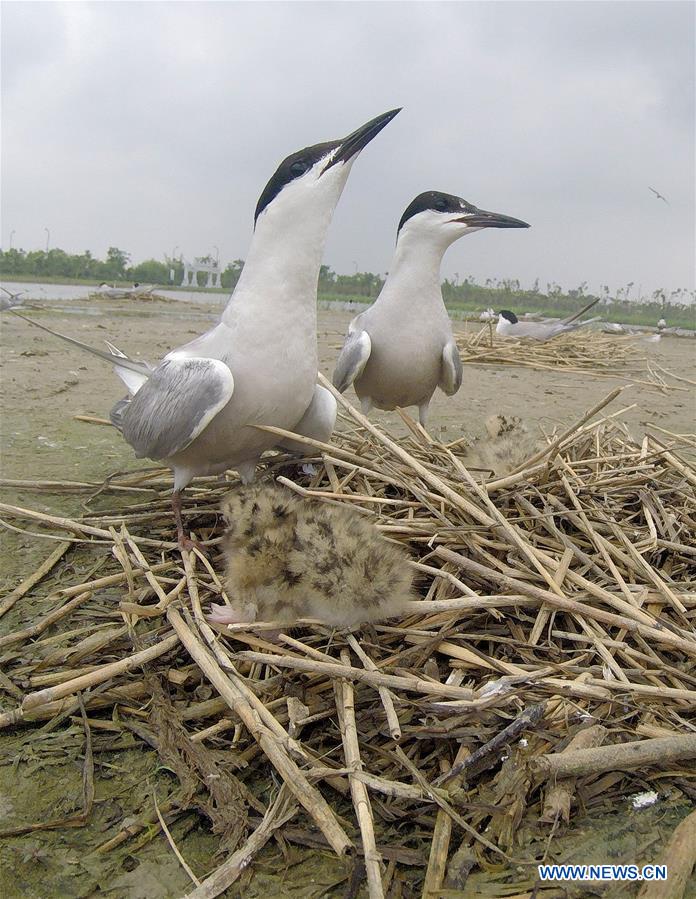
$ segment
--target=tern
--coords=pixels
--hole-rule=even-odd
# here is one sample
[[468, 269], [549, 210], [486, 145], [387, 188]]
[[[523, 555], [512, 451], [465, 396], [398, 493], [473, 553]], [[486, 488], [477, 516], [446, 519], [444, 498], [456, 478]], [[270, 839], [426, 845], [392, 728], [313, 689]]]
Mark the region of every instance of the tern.
[[420, 424], [425, 425], [430, 401], [438, 385], [449, 396], [454, 395], [462, 383], [462, 365], [441, 291], [440, 267], [445, 251], [456, 240], [484, 228], [528, 228], [528, 223], [508, 216], [482, 210], [457, 196], [437, 191], [428, 191], [416, 197], [406, 209], [398, 225], [396, 249], [385, 284], [373, 305], [352, 320], [333, 375], [333, 384], [342, 393], [353, 383], [365, 415], [374, 407], [391, 410], [397, 407], [418, 406]]
[[110, 299], [121, 299], [143, 295], [149, 295], [155, 290], [155, 285], [141, 285], [136, 282], [131, 288], [118, 288], [114, 286], [110, 286], [103, 281], [94, 292], [95, 294], [106, 297]]
[[669, 203], [667, 199], [656, 190], [653, 188], [649, 186], [648, 189], [654, 194], [656, 198], [661, 200], [663, 201], [668, 205], [670, 204]]
[[[397, 108], [376, 117], [342, 139], [309, 146], [286, 157], [265, 187], [256, 206], [253, 238], [241, 275], [217, 326], [166, 355], [156, 367], [132, 359], [110, 344], [106, 352], [67, 338], [71, 342], [111, 362], [130, 394], [114, 406], [110, 417], [139, 458], [147, 457], [171, 467], [175, 478], [172, 501], [180, 547], [190, 549], [191, 541], [184, 534], [181, 516], [181, 492], [196, 476], [218, 474], [234, 467], [244, 483], [251, 482], [261, 454], [278, 443], [277, 437], [257, 426], [272, 426], [326, 440], [332, 434], [337, 405], [330, 393], [317, 384], [318, 360], [316, 330], [317, 284], [324, 245], [331, 219], [358, 153], [401, 111]], [[47, 330], [45, 325], [24, 319]]]
[[24, 290], [13, 293], [3, 286], [0, 287], [7, 296], [0, 296], [0, 311], [4, 311], [25, 304], [25, 300], [24, 295], [28, 292]]
[[495, 333], [502, 337], [527, 338], [540, 341], [546, 341], [560, 335], [577, 329], [600, 319], [602, 317], [597, 317], [581, 322], [576, 320], [600, 301], [598, 297], [577, 313], [565, 319], [551, 319], [541, 322], [521, 322], [514, 313], [508, 310], [500, 310]]

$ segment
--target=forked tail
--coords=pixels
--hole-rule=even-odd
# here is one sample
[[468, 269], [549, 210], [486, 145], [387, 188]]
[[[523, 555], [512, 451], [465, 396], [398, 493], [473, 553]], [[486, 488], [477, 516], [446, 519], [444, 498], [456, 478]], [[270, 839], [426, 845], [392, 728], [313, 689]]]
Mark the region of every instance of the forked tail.
[[[13, 308], [9, 310], [12, 314], [62, 340], [105, 361], [114, 365], [115, 371], [133, 394], [150, 376], [153, 369], [149, 364], [131, 359], [107, 341], [108, 350], [102, 350], [84, 343], [72, 337], [62, 334], [35, 320], [23, 315]], [[139, 377], [134, 378], [133, 374]]]

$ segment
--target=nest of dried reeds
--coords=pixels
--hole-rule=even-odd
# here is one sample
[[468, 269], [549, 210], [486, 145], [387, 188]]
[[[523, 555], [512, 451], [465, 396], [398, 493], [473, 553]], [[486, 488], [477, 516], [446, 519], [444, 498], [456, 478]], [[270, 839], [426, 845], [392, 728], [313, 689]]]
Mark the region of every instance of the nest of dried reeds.
[[[522, 836], [543, 845], [582, 808], [646, 788], [694, 799], [696, 743], [696, 550], [696, 470], [687, 457], [696, 444], [691, 438], [647, 436], [637, 444], [615, 416], [592, 420], [617, 390], [573, 427], [555, 437], [511, 475], [484, 480], [467, 472], [459, 446], [438, 444], [413, 423], [411, 438], [397, 442], [342, 399], [342, 423], [331, 446], [306, 442], [318, 468], [314, 476], [280, 478], [289, 488], [331, 503], [349, 503], [371, 517], [384, 534], [410, 548], [422, 600], [412, 603], [407, 618], [346, 635], [310, 622], [275, 645], [247, 627], [215, 628], [205, 621], [206, 606], [221, 593], [218, 549], [222, 523], [216, 509], [227, 487], [205, 479], [192, 486], [185, 504], [185, 521], [207, 551], [181, 554], [172, 540], [166, 477], [119, 477], [101, 487], [115, 495], [150, 489], [156, 498], [70, 520], [4, 505], [2, 515], [71, 534], [33, 575], [2, 602], [0, 614], [22, 599], [80, 543], [111, 552], [110, 570], [91, 581], [61, 588], [50, 597], [54, 607], [45, 617], [0, 638], [1, 686], [15, 706], [0, 716], [3, 728], [73, 720], [86, 731], [85, 769], [91, 762], [91, 731], [127, 729], [156, 750], [181, 781], [181, 791], [152, 812], [116, 827], [102, 846], [103, 852], [154, 826], [164, 828], [194, 803], [219, 835], [228, 858], [189, 895], [216, 896], [235, 880], [276, 831], [289, 840], [345, 854], [356, 848], [371, 897], [382, 896], [406, 868], [426, 893], [459, 886], [474, 866], [507, 871], [519, 890], [534, 888], [536, 869], [520, 874], [515, 855]], [[693, 852], [682, 841], [669, 865], [693, 864]], [[275, 457], [261, 477], [298, 471]], [[193, 690], [203, 682], [213, 686], [216, 698], [198, 701]], [[83, 815], [89, 815], [93, 788], [86, 787]], [[272, 769], [281, 789], [274, 795], [267, 773]], [[220, 763], [222, 748], [234, 763]]]
[[[631, 383], [638, 384], [664, 393], [670, 390], [689, 390], [683, 386], [685, 379], [675, 375], [646, 353], [640, 337], [608, 334], [588, 328], [565, 333], [545, 342], [498, 337], [490, 323], [474, 333], [459, 332], [456, 336], [463, 364], [474, 364], [514, 366], [565, 373], [591, 372], [593, 376], [630, 379]], [[692, 387], [695, 382], [688, 381]]]

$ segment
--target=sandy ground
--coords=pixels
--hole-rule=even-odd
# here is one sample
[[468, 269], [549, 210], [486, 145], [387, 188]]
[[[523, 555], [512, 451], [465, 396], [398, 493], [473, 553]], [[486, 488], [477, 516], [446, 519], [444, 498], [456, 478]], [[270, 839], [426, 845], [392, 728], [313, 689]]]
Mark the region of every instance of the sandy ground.
[[[30, 326], [14, 316], [3, 316], [0, 372], [3, 384], [2, 411], [2, 471], [5, 478], [41, 477], [69, 479], [104, 476], [117, 467], [135, 466], [131, 451], [112, 430], [101, 431], [71, 419], [76, 413], [107, 417], [110, 406], [126, 392], [106, 364]], [[517, 414], [529, 425], [538, 424], [546, 430], [570, 423], [625, 379], [581, 374], [564, 374], [503, 366], [466, 366], [462, 389], [451, 399], [438, 391], [431, 406], [429, 426], [434, 433], [446, 432], [448, 440], [481, 434], [485, 418], [492, 413]], [[144, 304], [137, 310], [124, 303], [120, 308], [105, 306], [95, 315], [55, 312], [40, 315], [40, 322], [98, 347], [107, 338], [130, 354], [154, 361], [172, 348], [201, 333], [216, 317], [198, 309], [182, 319], [181, 303]], [[622, 417], [637, 437], [651, 423], [682, 433], [694, 429], [695, 392], [677, 389], [666, 394], [639, 386], [625, 392], [622, 405], [637, 404]], [[658, 344], [645, 344], [645, 353], [677, 375], [694, 378], [696, 340], [665, 338]], [[343, 312], [319, 311], [319, 338], [321, 370], [330, 376], [351, 315]], [[398, 433], [404, 430], [398, 414], [374, 411], [371, 418]], [[41, 449], [35, 463], [26, 464]], [[347, 396], [356, 399], [351, 387]]]

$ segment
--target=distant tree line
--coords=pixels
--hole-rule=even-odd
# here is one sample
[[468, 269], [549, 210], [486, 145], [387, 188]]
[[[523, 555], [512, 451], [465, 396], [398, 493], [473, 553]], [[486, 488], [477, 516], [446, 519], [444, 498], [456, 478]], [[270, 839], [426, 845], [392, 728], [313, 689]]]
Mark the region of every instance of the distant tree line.
[[[135, 265], [131, 264], [130, 254], [116, 247], [109, 247], [105, 260], [96, 259], [88, 249], [81, 254], [69, 254], [58, 248], [25, 252], [21, 249], [0, 250], [0, 276], [73, 279], [101, 282], [127, 281], [159, 285], [179, 285], [183, 277], [183, 265], [179, 259], [161, 261], [149, 259]], [[531, 289], [523, 289], [517, 279], [489, 279], [478, 285], [470, 275], [462, 280], [456, 274], [453, 279], [444, 279], [442, 286], [443, 297], [447, 305], [465, 310], [510, 308], [515, 311], [532, 311], [561, 316], [575, 312], [597, 296], [587, 292], [587, 282], [565, 292], [556, 282], [547, 283], [544, 290], [537, 279]], [[597, 311], [610, 320], [628, 320], [636, 314], [639, 305], [642, 317], [647, 320], [661, 318], [667, 307], [680, 314], [681, 320], [691, 321], [696, 311], [696, 292], [682, 289], [673, 291], [655, 290], [651, 296], [639, 296], [634, 283], [630, 283], [612, 294], [608, 286], [601, 287]], [[329, 265], [321, 265], [318, 288], [322, 298], [368, 302], [377, 297], [384, 283], [384, 277], [370, 272], [356, 272], [351, 275], [337, 274]], [[242, 259], [228, 263], [221, 275], [222, 287], [229, 291], [237, 285], [244, 263]], [[207, 276], [202, 274], [200, 286], [204, 285]], [[203, 261], [212, 261], [212, 257], [203, 257]]]
[[[95, 258], [88, 249], [81, 254], [69, 254], [57, 247], [48, 251], [36, 250], [27, 252], [21, 249], [12, 249], [0, 252], [0, 271], [4, 277], [14, 276], [54, 277], [93, 280], [110, 280], [130, 278], [130, 255], [115, 247], [109, 247], [105, 261]], [[141, 265], [147, 266], [149, 261]]]
[[[457, 274], [453, 279], [445, 279], [442, 283], [443, 298], [448, 306], [466, 310], [501, 309], [508, 308], [514, 311], [531, 311], [564, 317], [577, 311], [598, 297], [586, 291], [588, 286], [585, 281], [576, 288], [565, 291], [555, 282], [547, 283], [543, 291], [537, 278], [531, 289], [524, 289], [517, 279], [486, 279], [484, 284], [477, 284], [471, 276], [460, 280]], [[602, 286], [599, 296], [600, 301], [591, 314], [601, 314], [609, 320], [628, 320], [635, 317], [636, 307], [640, 306], [642, 317], [648, 322], [653, 316], [656, 322], [665, 312], [667, 306], [680, 313], [680, 321], [690, 321], [696, 312], [696, 292], [683, 289], [672, 291], [657, 290], [650, 296], [631, 295], [635, 285], [630, 281], [627, 286], [618, 290], [613, 294], [608, 286]], [[367, 301], [378, 296], [385, 280], [379, 275], [357, 272], [353, 275], [338, 275], [328, 266], [322, 264], [319, 279], [319, 294], [325, 297]]]
[[376, 298], [380, 292], [385, 281], [380, 275], [367, 272], [356, 272], [352, 275], [337, 275], [328, 265], [321, 265], [319, 279], [319, 293], [340, 297], [365, 298]]
[[[180, 284], [183, 277], [183, 264], [178, 260], [163, 261], [148, 259], [135, 265], [131, 263], [130, 254], [116, 247], [108, 247], [105, 260], [97, 259], [88, 249], [80, 254], [70, 254], [59, 248], [53, 248], [48, 251], [36, 250], [27, 252], [21, 249], [0, 250], [0, 276], [7, 278], [16, 277], [56, 278], [104, 282], [130, 281], [157, 285]], [[243, 265], [243, 260], [234, 260], [221, 274], [222, 287], [232, 289], [237, 281]], [[201, 286], [205, 285], [206, 275], [201, 275]], [[170, 277], [172, 269], [174, 274], [173, 281]], [[205, 257], [205, 261], [211, 261], [211, 257]]]

